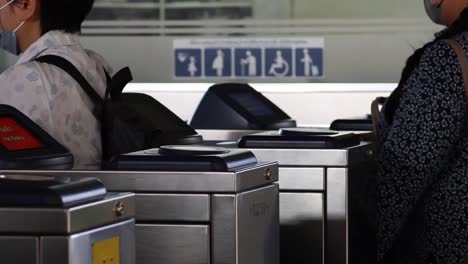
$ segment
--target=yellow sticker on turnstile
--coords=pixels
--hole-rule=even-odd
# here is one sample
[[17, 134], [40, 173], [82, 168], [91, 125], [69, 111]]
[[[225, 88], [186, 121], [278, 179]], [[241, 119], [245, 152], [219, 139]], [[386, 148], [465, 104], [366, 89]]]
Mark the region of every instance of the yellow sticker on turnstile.
[[94, 243], [93, 246], [93, 264], [120, 264], [120, 237], [113, 237], [113, 238]]

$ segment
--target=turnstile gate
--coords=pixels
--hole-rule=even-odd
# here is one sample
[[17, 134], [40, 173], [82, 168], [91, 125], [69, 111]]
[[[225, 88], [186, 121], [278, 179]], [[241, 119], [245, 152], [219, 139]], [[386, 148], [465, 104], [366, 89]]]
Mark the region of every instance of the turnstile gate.
[[[238, 154], [254, 161], [248, 165], [236, 166], [239, 161], [229, 155], [223, 158], [229, 163], [234, 167], [227, 170], [207, 171], [184, 171], [183, 162], [176, 166], [179, 171], [75, 171], [48, 171], [47, 173], [64, 175], [76, 179], [92, 175], [98, 177], [110, 191], [127, 191], [136, 193], [136, 255], [137, 263], [166, 263], [189, 264], [197, 263], [248, 264], [279, 264], [279, 189], [276, 183], [278, 179], [278, 163], [257, 163], [254, 155], [245, 151], [232, 151], [234, 156]], [[148, 164], [155, 159], [149, 158]], [[214, 157], [217, 163], [219, 157]]]
[[375, 263], [373, 244], [372, 216], [370, 212], [372, 208], [371, 194], [375, 173], [374, 146], [370, 143], [355, 141], [351, 134], [330, 132], [336, 139], [327, 139], [320, 135], [315, 139], [301, 136], [301, 132], [308, 131], [300, 128], [291, 130], [291, 134], [284, 137], [275, 132], [266, 132], [244, 137], [239, 141], [239, 146], [247, 148], [254, 153], [259, 160], [267, 160], [276, 161], [280, 164], [279, 173], [280, 199], [281, 251], [281, 263], [326, 263], [331, 264], [354, 263]]
[[[0, 253], [1, 263], [16, 264], [94, 264], [101, 263], [135, 264], [134, 199], [134, 194], [114, 193], [107, 193], [91, 182], [82, 183], [78, 181], [76, 186], [74, 182], [57, 184], [53, 188], [57, 195], [48, 193], [44, 188], [32, 192], [26, 188], [18, 188], [16, 193], [3, 190], [1, 192], [2, 201], [0, 203]], [[0, 176], [0, 179], [33, 179], [37, 176], [7, 174]], [[41, 174], [40, 179], [47, 178]]]

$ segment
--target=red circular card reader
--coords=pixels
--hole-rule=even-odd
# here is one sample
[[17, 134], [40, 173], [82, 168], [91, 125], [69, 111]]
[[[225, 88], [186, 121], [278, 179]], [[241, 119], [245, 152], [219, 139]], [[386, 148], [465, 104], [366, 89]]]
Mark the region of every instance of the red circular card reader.
[[73, 157], [70, 152], [30, 119], [15, 108], [7, 105], [0, 105], [0, 169], [6, 170], [49, 169], [53, 170], [68, 169], [73, 168]]

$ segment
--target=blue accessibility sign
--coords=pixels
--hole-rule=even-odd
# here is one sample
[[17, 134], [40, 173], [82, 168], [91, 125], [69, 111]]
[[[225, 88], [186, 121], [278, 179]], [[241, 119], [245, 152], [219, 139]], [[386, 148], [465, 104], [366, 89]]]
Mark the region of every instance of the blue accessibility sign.
[[296, 48], [295, 54], [296, 68], [296, 77], [316, 78], [320, 78], [324, 77], [323, 48], [310, 48], [304, 47], [302, 48]]
[[232, 70], [232, 50], [227, 48], [221, 48], [217, 49], [213, 48], [206, 48], [205, 51], [205, 76], [210, 77], [230, 77], [233, 75]]
[[200, 77], [203, 75], [202, 66], [202, 49], [174, 49], [175, 67], [175, 77], [189, 77], [193, 78], [196, 77]]
[[267, 77], [291, 77], [293, 70], [293, 55], [292, 48], [266, 48], [265, 51], [265, 73]]
[[262, 66], [263, 57], [262, 56], [262, 50], [259, 48], [239, 48], [235, 50], [235, 77], [259, 77], [263, 75]]

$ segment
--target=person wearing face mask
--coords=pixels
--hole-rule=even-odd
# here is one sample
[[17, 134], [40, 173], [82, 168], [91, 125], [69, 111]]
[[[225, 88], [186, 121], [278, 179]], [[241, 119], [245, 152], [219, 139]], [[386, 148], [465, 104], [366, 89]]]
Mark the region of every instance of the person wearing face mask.
[[36, 59], [46, 55], [54, 55], [62, 57], [74, 65], [90, 84], [99, 96], [103, 97], [107, 86], [106, 75], [105, 71], [112, 72], [103, 58], [96, 53], [85, 49], [80, 45], [79, 38], [82, 23], [92, 8], [94, 0], [0, 0], [0, 48], [15, 55], [20, 55], [17, 63], [0, 75], [0, 104], [6, 104], [14, 106], [32, 119], [56, 139], [70, 150], [74, 156], [76, 168], [93, 165], [101, 160], [101, 152], [100, 123], [95, 116], [93, 103], [77, 82], [68, 73], [53, 65], [38, 62]]
[[[387, 100], [382, 109], [381, 116], [381, 135], [380, 159], [376, 181], [377, 191], [377, 263], [439, 263], [443, 264], [458, 263], [468, 263], [468, 110], [465, 96], [465, 85], [461, 63], [468, 52], [468, 0], [424, 0], [425, 9], [433, 22], [447, 26], [444, 30], [436, 34], [436, 38], [419, 49], [408, 59], [397, 88]], [[463, 57], [457, 56], [456, 50], [450, 41], [456, 42]]]

